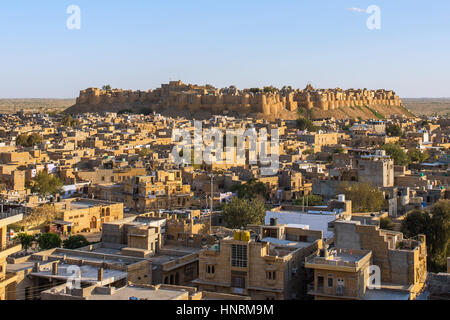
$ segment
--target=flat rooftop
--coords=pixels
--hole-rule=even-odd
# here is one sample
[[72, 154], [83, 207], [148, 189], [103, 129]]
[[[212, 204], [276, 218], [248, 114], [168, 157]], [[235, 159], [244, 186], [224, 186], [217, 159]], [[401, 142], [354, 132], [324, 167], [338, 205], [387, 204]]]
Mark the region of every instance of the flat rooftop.
[[49, 256], [60, 258], [63, 260], [64, 258], [69, 259], [75, 259], [82, 260], [86, 262], [108, 263], [121, 265], [126, 266], [134, 264], [138, 262], [143, 261], [143, 259], [133, 257], [117, 255], [117, 254], [92, 252], [76, 250], [57, 249]]
[[365, 296], [364, 294], [363, 300], [376, 300], [380, 301], [387, 300], [409, 300], [410, 298], [410, 294], [409, 292], [397, 291], [382, 289], [378, 290], [369, 290], [371, 289], [367, 290]]
[[80, 281], [84, 283], [100, 283], [104, 285], [110, 284], [122, 279], [126, 279], [128, 275], [127, 272], [120, 271], [111, 269], [104, 269], [103, 277], [103, 281], [98, 281], [98, 268], [87, 265], [79, 266], [68, 264], [59, 264], [58, 269], [58, 274], [53, 275], [51, 267], [41, 271], [37, 272], [32, 272], [31, 275], [43, 278], [58, 280], [67, 280], [74, 276], [74, 270], [80, 269], [81, 273]]
[[130, 298], [136, 298], [140, 300], [176, 300], [189, 293], [180, 290], [160, 289], [155, 290], [150, 288], [145, 288], [130, 286], [118, 289], [110, 295], [98, 294], [94, 293], [86, 299], [91, 300], [130, 300]]
[[[148, 258], [145, 260], [151, 260], [153, 264], [162, 264], [179, 259], [185, 256], [195, 253], [199, 252], [201, 248], [186, 247], [182, 247], [170, 245], [164, 245], [160, 252], [155, 255]], [[116, 263], [121, 262], [125, 264], [131, 264], [135, 262], [128, 263], [125, 261], [121, 261], [120, 257], [134, 259], [138, 259], [133, 257], [132, 257], [121, 254], [121, 250], [127, 246], [118, 246], [117, 248], [109, 247], [101, 246], [103, 247], [97, 247], [90, 251], [84, 251], [88, 254], [90, 253], [99, 254], [112, 255], [119, 260], [111, 260], [110, 262]], [[75, 255], [74, 257], [81, 258], [86, 261], [103, 261], [108, 262], [106, 257], [107, 260], [103, 260], [99, 258], [92, 258], [87, 255], [83, 255], [82, 252], [78, 255]], [[65, 253], [52, 254], [63, 257]], [[65, 254], [69, 258], [73, 257], [69, 254]]]
[[262, 239], [262, 242], [268, 242], [277, 245], [281, 246], [285, 246], [293, 248], [304, 248], [308, 247], [313, 243], [311, 242], [302, 242], [286, 240], [283, 240], [275, 238], [268, 237]]
[[100, 203], [88, 201], [75, 201], [70, 203], [70, 209], [73, 210], [83, 209], [90, 208], [100, 205], [98, 204]]
[[332, 249], [328, 251], [328, 257], [312, 256], [308, 257], [306, 263], [312, 266], [315, 266], [319, 268], [338, 267], [354, 268], [358, 268], [365, 262], [370, 262], [371, 252], [363, 250], [341, 249]]

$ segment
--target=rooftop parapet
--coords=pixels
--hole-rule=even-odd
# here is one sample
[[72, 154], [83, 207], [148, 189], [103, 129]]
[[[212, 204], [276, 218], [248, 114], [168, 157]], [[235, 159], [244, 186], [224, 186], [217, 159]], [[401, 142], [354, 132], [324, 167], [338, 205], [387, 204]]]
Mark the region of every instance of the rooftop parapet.
[[371, 251], [363, 250], [341, 249], [333, 249], [326, 251], [324, 256], [318, 256], [314, 254], [306, 258], [305, 259], [305, 267], [310, 268], [316, 268], [321, 269], [321, 267], [325, 269], [350, 269], [354, 271], [358, 270], [366, 264], [370, 262], [372, 255]]

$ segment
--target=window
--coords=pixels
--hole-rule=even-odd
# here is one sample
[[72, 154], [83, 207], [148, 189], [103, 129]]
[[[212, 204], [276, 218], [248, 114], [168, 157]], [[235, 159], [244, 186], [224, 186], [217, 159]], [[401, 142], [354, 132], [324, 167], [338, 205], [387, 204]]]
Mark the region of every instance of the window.
[[328, 280], [327, 284], [328, 288], [332, 288], [334, 285], [334, 281], [333, 276], [328, 276]]
[[324, 286], [324, 277], [322, 276], [318, 276], [318, 281], [317, 290], [323, 290]]
[[210, 274], [214, 274], [215, 272], [215, 266], [213, 265], [207, 265], [207, 273]]
[[232, 245], [231, 252], [231, 263], [232, 267], [247, 268], [247, 246], [245, 245]]
[[266, 278], [269, 280], [276, 280], [276, 272], [274, 271], [268, 271], [270, 272], [266, 272]]

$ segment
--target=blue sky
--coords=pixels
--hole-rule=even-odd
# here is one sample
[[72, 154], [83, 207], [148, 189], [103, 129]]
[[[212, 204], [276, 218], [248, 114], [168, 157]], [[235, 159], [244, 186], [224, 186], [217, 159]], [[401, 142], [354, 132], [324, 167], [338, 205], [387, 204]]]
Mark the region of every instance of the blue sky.
[[[76, 97], [81, 89], [109, 84], [116, 88], [149, 90], [171, 80], [182, 80], [187, 83], [210, 84], [217, 86], [260, 87], [266, 85], [304, 87], [310, 82], [317, 87], [366, 88], [386, 88], [394, 90], [403, 97], [450, 97], [450, 0], [419, 1], [415, 0], [372, 0], [368, 1], [328, 0], [313, 1], [299, 0], [239, 0], [216, 1], [212, 0], [143, 0], [117, 1], [95, 0], [46, 0], [36, 1], [16, 0], [0, 2], [0, 98], [20, 98], [43, 97], [66, 98]], [[369, 13], [347, 10], [353, 8], [367, 9], [370, 4], [381, 8], [381, 30], [369, 30], [366, 25]], [[78, 5], [81, 10], [81, 30], [68, 30], [65, 23], [69, 16], [66, 12], [68, 5]]]

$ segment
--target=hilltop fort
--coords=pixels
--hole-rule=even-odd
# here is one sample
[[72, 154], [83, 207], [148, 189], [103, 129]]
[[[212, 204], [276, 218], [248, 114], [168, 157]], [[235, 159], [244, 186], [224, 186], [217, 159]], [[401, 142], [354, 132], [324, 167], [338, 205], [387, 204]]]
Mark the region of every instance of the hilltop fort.
[[[402, 107], [402, 101], [393, 91], [387, 90], [347, 89], [316, 89], [309, 85], [303, 90], [284, 87], [280, 90], [272, 87], [247, 89], [240, 90], [233, 86], [219, 89], [209, 85], [202, 86], [189, 84], [185, 84], [180, 81], [172, 81], [154, 90], [144, 91], [137, 91], [117, 89], [105, 90], [94, 88], [90, 88], [81, 91], [75, 105], [67, 110], [68, 113], [98, 112], [107, 111], [117, 112], [125, 110], [139, 111], [144, 110], [154, 111], [168, 115], [193, 116], [199, 118], [220, 114], [226, 114], [242, 116], [251, 116], [268, 119], [295, 119], [299, 108], [307, 109], [313, 117], [326, 117], [331, 116], [339, 118], [358, 117], [367, 117], [367, 110], [386, 116], [393, 114], [404, 114], [408, 111]], [[378, 113], [381, 106], [383, 112]]]

